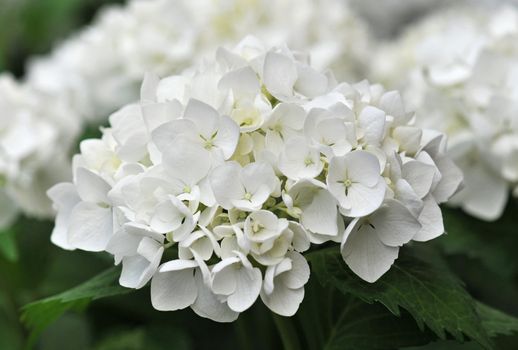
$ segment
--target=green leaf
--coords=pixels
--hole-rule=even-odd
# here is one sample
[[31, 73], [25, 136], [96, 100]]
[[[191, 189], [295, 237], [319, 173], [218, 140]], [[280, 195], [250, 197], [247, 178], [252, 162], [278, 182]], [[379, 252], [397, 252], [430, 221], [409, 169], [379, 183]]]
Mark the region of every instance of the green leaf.
[[93, 300], [111, 296], [129, 293], [132, 290], [124, 288], [119, 285], [118, 280], [120, 273], [118, 268], [113, 267], [94, 277], [88, 281], [78, 286], [67, 291], [51, 297], [25, 305], [22, 309], [22, 321], [27, 327], [31, 329], [31, 336], [29, 340], [29, 344], [33, 344], [36, 339], [43, 330], [50, 324], [57, 319], [64, 313], [69, 310], [74, 310], [78, 311], [83, 309]]
[[393, 349], [410, 346], [424, 345], [438, 338], [427, 328], [421, 330], [409, 313], [403, 310], [399, 317], [394, 315], [382, 305], [378, 303], [369, 304], [349, 294], [345, 296], [333, 286], [320, 286], [317, 281], [312, 279], [305, 288], [306, 292], [304, 300], [297, 315], [297, 319], [301, 327], [305, 341], [304, 348], [315, 350], [354, 349], [370, 350]]
[[3, 255], [8, 261], [13, 262], [18, 261], [19, 256], [15, 238], [15, 230], [8, 230], [6, 231], [0, 232], [0, 255]]
[[[395, 315], [400, 316], [400, 307], [408, 311], [417, 322], [422, 330], [426, 324], [440, 339], [446, 339], [448, 333], [458, 340], [463, 341], [466, 336], [487, 348], [491, 348], [491, 343], [483, 327], [472, 298], [464, 289], [460, 282], [447, 268], [442, 261], [433, 256], [429, 256], [415, 245], [406, 249], [401, 249], [401, 256], [387, 273], [375, 283], [371, 284], [364, 281], [357, 276], [348, 268], [337, 250], [329, 250], [313, 253], [309, 256], [314, 272], [322, 283], [333, 285], [346, 295], [351, 294], [369, 303], [380, 302]], [[420, 254], [418, 259], [415, 253]], [[411, 250], [415, 254], [409, 254]]]
[[508, 315], [503, 312], [486, 305], [479, 302], [477, 304], [477, 311], [482, 321], [483, 326], [490, 337], [495, 337], [501, 335], [511, 335], [518, 332], [518, 318]]
[[399, 318], [395, 316], [380, 304], [368, 304], [357, 299], [350, 302], [347, 307], [343, 309], [332, 330], [324, 348], [325, 350], [354, 349], [370, 350], [395, 349], [411, 346], [422, 345], [426, 344], [437, 338], [429, 329], [421, 330], [418, 326], [413, 318], [406, 312], [402, 312]]
[[38, 343], [38, 350], [63, 350], [63, 344], [66, 344], [68, 349], [79, 350], [87, 350], [92, 349], [91, 338], [92, 340], [92, 334], [88, 320], [87, 315], [73, 313], [69, 313], [64, 315], [50, 326], [40, 335]]
[[463, 255], [479, 260], [494, 273], [504, 277], [509, 277], [518, 272], [518, 261], [515, 256], [515, 248], [518, 243], [518, 237], [515, 233], [516, 229], [516, 212], [518, 212], [518, 206], [515, 200], [510, 200], [504, 213], [501, 218], [494, 222], [488, 222], [476, 219], [464, 213], [460, 209], [443, 208], [443, 213], [445, 228], [447, 233], [435, 241], [442, 247], [444, 252], [450, 255]]

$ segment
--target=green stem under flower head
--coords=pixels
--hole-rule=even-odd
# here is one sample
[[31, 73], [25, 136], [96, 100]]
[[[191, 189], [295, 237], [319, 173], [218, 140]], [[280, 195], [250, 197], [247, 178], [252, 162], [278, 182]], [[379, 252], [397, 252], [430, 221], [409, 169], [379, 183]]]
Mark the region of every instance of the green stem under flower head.
[[283, 317], [276, 314], [272, 313], [273, 318], [281, 339], [283, 345], [283, 349], [288, 350], [297, 350], [301, 349], [299, 339], [291, 318], [287, 317]]

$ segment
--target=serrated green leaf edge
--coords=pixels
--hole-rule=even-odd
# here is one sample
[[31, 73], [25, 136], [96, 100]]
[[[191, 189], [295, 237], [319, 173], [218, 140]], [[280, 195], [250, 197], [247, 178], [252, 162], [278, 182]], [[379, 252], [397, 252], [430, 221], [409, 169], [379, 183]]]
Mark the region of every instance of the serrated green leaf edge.
[[67, 311], [71, 310], [80, 311], [84, 309], [92, 300], [129, 293], [133, 290], [119, 286], [118, 280], [120, 273], [120, 269], [116, 267], [112, 267], [78, 286], [57, 295], [33, 302], [22, 307], [21, 320], [30, 330], [30, 336], [27, 345], [29, 348], [34, 344], [38, 337], [45, 329], [49, 325]]
[[[413, 274], [400, 266], [405, 258], [398, 259], [389, 272], [373, 284], [367, 283], [355, 275], [345, 264], [337, 249], [326, 249], [321, 252], [311, 252], [308, 257], [320, 282], [324, 284], [330, 283], [334, 285], [344, 294], [351, 294], [369, 303], [378, 302], [382, 304], [396, 316], [400, 316], [400, 307], [408, 311], [416, 321], [420, 329], [424, 329], [424, 325], [428, 326], [440, 339], [446, 339], [447, 332], [459, 341], [464, 341], [466, 336], [488, 349], [492, 349], [492, 343], [483, 326], [476, 309], [475, 301], [465, 290], [461, 281], [446, 268], [444, 264], [435, 257], [436, 264], [428, 264], [414, 256], [411, 257], [416, 267], [426, 268], [437, 271], [437, 279], [446, 284], [440, 288], [458, 292], [458, 296], [456, 301], [447, 307], [451, 309], [456, 302], [462, 304], [463, 314], [453, 314], [457, 321], [452, 321], [451, 315], [432, 315], [431, 310], [438, 310], [421, 304], [422, 300], [416, 299], [416, 303], [410, 301], [396, 289], [390, 289], [394, 282], [406, 275], [406, 280], [417, 295], [416, 288], [423, 287], [422, 292], [428, 294], [430, 301], [439, 306], [450, 302], [443, 300], [427, 286], [415, 274], [423, 274], [428, 271], [417, 271]], [[473, 318], [470, 329], [462, 329], [462, 319]], [[332, 265], [340, 267], [339, 276], [335, 273], [329, 273], [327, 269]], [[399, 299], [391, 300], [388, 293], [401, 294]], [[421, 312], [425, 306], [429, 310], [425, 313]], [[447, 325], [446, 322], [456, 324], [452, 327]], [[345, 283], [340, 279], [344, 279], [348, 282]], [[435, 320], [433, 316], [438, 316]]]
[[501, 335], [511, 335], [518, 332], [518, 318], [507, 314], [497, 309], [491, 307], [480, 302], [477, 302], [476, 305], [477, 311], [481, 319], [483, 326], [490, 337], [495, 337]]

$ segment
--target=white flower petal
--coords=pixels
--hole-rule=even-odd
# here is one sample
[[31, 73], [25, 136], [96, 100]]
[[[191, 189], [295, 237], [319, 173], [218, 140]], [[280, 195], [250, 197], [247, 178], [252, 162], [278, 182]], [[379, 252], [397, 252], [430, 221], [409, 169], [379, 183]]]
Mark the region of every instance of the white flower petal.
[[308, 206], [304, 207], [300, 219], [303, 226], [307, 229], [315, 233], [326, 235], [334, 236], [338, 234], [337, 219], [338, 212], [335, 198], [326, 190], [321, 189], [316, 192], [311, 203]]
[[411, 212], [415, 217], [418, 217], [422, 210], [424, 205], [423, 202], [417, 195], [411, 186], [407, 181], [403, 179], [399, 179], [396, 183], [395, 190], [395, 198], [404, 204]]
[[443, 219], [441, 209], [432, 196], [427, 196], [424, 200], [424, 206], [418, 218], [419, 222], [421, 223], [422, 227], [419, 231], [413, 238], [414, 241], [418, 241], [422, 242], [430, 240], [435, 238], [443, 234], [445, 230], [444, 229]]
[[111, 187], [105, 180], [98, 175], [89, 170], [81, 167], [76, 169], [76, 174], [75, 183], [77, 192], [82, 200], [93, 203], [110, 203], [107, 195]]
[[71, 213], [68, 240], [69, 245], [76, 248], [88, 251], [101, 251], [105, 250], [108, 243], [113, 234], [113, 218], [111, 208], [105, 208], [101, 207], [96, 204], [87, 202], [81, 202], [75, 206]]
[[266, 87], [271, 94], [280, 100], [284, 100], [287, 96], [291, 96], [293, 93], [293, 87], [297, 79], [297, 71], [294, 62], [286, 56], [271, 51], [267, 53], [264, 61], [263, 76], [263, 81]]
[[232, 89], [235, 95], [240, 96], [245, 95], [252, 96], [257, 94], [260, 90], [260, 85], [258, 80], [257, 75], [252, 68], [248, 67], [241, 67], [224, 75], [217, 86], [221, 89]]
[[126, 233], [122, 228], [112, 236], [107, 245], [106, 251], [114, 256], [115, 264], [119, 264], [124, 257], [136, 255], [138, 246], [141, 240], [142, 240], [142, 236], [134, 235]]
[[229, 307], [234, 311], [239, 312], [243, 312], [253, 305], [253, 304], [259, 296], [262, 285], [262, 276], [261, 271], [257, 268], [248, 269], [241, 267], [236, 274], [236, 291], [228, 297], [227, 302]]
[[433, 190], [433, 196], [438, 203], [442, 203], [447, 201], [452, 196], [457, 192], [462, 184], [463, 176], [462, 172], [449, 157], [441, 157], [441, 158], [435, 159], [435, 163], [440, 172], [442, 176], [441, 180]]
[[314, 69], [308, 66], [299, 66], [297, 70], [298, 72], [298, 78], [295, 84], [295, 89], [302, 94], [306, 96], [311, 98], [319, 96], [325, 94], [328, 87], [328, 79], [325, 74], [319, 73]]
[[191, 309], [198, 315], [212, 320], [218, 322], [232, 322], [236, 320], [239, 315], [240, 314], [230, 309], [225, 301], [219, 300], [204, 282], [202, 275], [199, 269], [195, 271], [195, 279], [197, 290], [197, 297], [194, 303], [191, 305]]
[[507, 183], [491, 171], [486, 169], [484, 165], [478, 164], [464, 170], [464, 181], [465, 187], [459, 192], [458, 196], [462, 198], [462, 208], [468, 213], [478, 218], [489, 221], [495, 220], [501, 216], [503, 212], [509, 195]]
[[375, 186], [380, 180], [380, 165], [376, 156], [366, 151], [354, 151], [344, 156], [348, 177], [351, 181], [360, 183], [366, 186], [371, 187]]
[[235, 162], [227, 162], [213, 169], [210, 175], [210, 179], [211, 187], [217, 202], [220, 206], [227, 210], [233, 208], [232, 201], [234, 199], [240, 199], [244, 198], [245, 192], [244, 186], [241, 184], [240, 177], [241, 168], [239, 164]]
[[376, 233], [381, 242], [388, 246], [396, 247], [401, 246], [409, 241], [418, 233], [421, 228], [421, 224], [419, 222], [405, 206], [396, 200], [387, 200], [384, 205], [371, 215], [368, 220], [375, 228]]
[[219, 114], [214, 108], [207, 104], [203, 102], [196, 99], [190, 99], [185, 108], [184, 115], [185, 119], [193, 121], [199, 134], [203, 136], [207, 139], [210, 138], [217, 131], [219, 119]]
[[284, 273], [279, 276], [280, 282], [286, 286], [291, 289], [296, 289], [301, 288], [309, 281], [310, 275], [310, 269], [308, 264], [306, 260], [302, 254], [292, 251], [285, 254], [291, 261], [291, 268], [288, 272]]
[[367, 144], [374, 145], [378, 145], [382, 139], [384, 134], [385, 128], [385, 112], [377, 108], [370, 106], [368, 106], [363, 109], [358, 118], [359, 124], [362, 129], [364, 133], [363, 139]]
[[345, 262], [350, 267], [353, 272], [366, 281], [372, 283], [379, 279], [382, 275], [388, 271], [398, 255], [399, 247], [390, 247], [383, 244], [379, 239], [374, 229], [367, 225], [359, 225], [362, 221], [353, 221], [348, 228], [349, 234], [344, 235], [344, 237], [341, 248], [341, 252]]
[[247, 165], [242, 169], [241, 174], [241, 180], [246, 190], [250, 193], [254, 193], [258, 191], [261, 186], [265, 185], [272, 192], [276, 183], [276, 179], [275, 174], [272, 168], [269, 164], [262, 162], [255, 162]]
[[194, 271], [197, 265], [196, 261], [188, 260], [174, 260], [161, 265], [151, 281], [151, 299], [153, 307], [160, 311], [172, 311], [186, 308], [194, 303], [197, 297], [197, 286], [194, 277]]
[[268, 294], [263, 291], [262, 290], [260, 295], [263, 302], [269, 309], [277, 314], [282, 316], [289, 317], [293, 316], [298, 310], [300, 304], [304, 298], [304, 288], [295, 289], [291, 289], [284, 286], [279, 286], [270, 294]]
[[385, 196], [386, 188], [384, 181], [380, 181], [376, 186], [369, 188], [360, 184], [353, 184], [349, 189], [348, 195], [351, 205], [350, 209], [341, 207], [340, 211], [343, 215], [351, 217], [358, 217], [365, 216], [370, 214], [380, 207]]
[[402, 168], [402, 175], [405, 180], [410, 184], [418, 196], [422, 198], [430, 192], [432, 184], [433, 183], [436, 170], [435, 166], [430, 165], [419, 161], [412, 160], [404, 164]]
[[155, 273], [161, 260], [164, 249], [161, 244], [148, 238], [144, 238], [143, 242], [148, 241], [151, 246], [153, 251], [151, 256], [147, 257], [140, 255], [133, 256], [124, 258], [122, 262], [123, 266], [119, 282], [124, 287], [139, 289], [146, 285]]
[[152, 132], [151, 136], [153, 143], [160, 152], [166, 152], [166, 153], [176, 147], [176, 139], [180, 137], [195, 143], [202, 140], [197, 133], [196, 125], [193, 121], [185, 119], [178, 119], [163, 124], [159, 126]]
[[323, 163], [320, 158], [320, 153], [315, 149], [309, 147], [307, 142], [308, 141], [301, 137], [295, 137], [286, 142], [284, 150], [279, 157], [279, 170], [290, 179], [297, 180], [305, 178], [314, 178], [320, 174], [323, 168]]
[[240, 259], [236, 257], [231, 257], [222, 260], [216, 264], [212, 270], [213, 277], [212, 284], [212, 291], [217, 294], [225, 295], [227, 296], [235, 292], [237, 283], [236, 278], [237, 270], [235, 266], [236, 264], [240, 264]]
[[218, 147], [222, 151], [225, 160], [230, 158], [233, 155], [238, 143], [240, 135], [239, 130], [239, 126], [230, 118], [226, 116], [220, 117], [220, 122], [218, 131], [214, 140], [214, 145]]
[[382, 95], [381, 99], [379, 104], [381, 109], [386, 112], [386, 114], [391, 116], [395, 118], [396, 125], [400, 125], [407, 122], [409, 118], [408, 118], [400, 93], [397, 91], [388, 91]]
[[165, 152], [162, 157], [164, 166], [168, 174], [174, 178], [181, 180], [186, 185], [192, 186], [207, 176], [211, 167], [212, 163], [210, 155], [204, 148], [197, 144], [184, 140], [178, 140], [174, 146], [174, 147]]
[[304, 252], [310, 248], [310, 241], [308, 233], [301, 224], [294, 221], [289, 221], [289, 228], [294, 232], [292, 244], [295, 251], [300, 252]]
[[[54, 186], [47, 191], [47, 195], [51, 198], [54, 203], [54, 206], [57, 211], [54, 228], [52, 232], [51, 239], [52, 243], [64, 249], [71, 250], [75, 248], [68, 243], [68, 233], [70, 218], [73, 209], [80, 200], [74, 185], [70, 183], [61, 183]], [[15, 207], [11, 205], [8, 206], [14, 209]]]

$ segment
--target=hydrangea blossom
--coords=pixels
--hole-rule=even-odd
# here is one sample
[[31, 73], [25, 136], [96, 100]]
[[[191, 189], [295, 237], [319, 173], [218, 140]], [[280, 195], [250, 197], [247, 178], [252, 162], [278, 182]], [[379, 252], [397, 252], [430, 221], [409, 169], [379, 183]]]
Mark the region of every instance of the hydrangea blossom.
[[20, 210], [29, 215], [39, 217], [52, 217], [54, 212], [46, 193], [47, 189], [56, 183], [70, 178], [69, 154], [72, 143], [78, 132], [78, 125], [70, 118], [71, 113], [67, 106], [54, 99], [35, 91], [23, 84], [19, 84], [9, 74], [1, 74], [0, 79], [0, 228], [8, 227], [12, 222]]
[[58, 46], [50, 56], [38, 58], [29, 65], [27, 80], [38, 89], [69, 100], [79, 114], [87, 120], [99, 121], [110, 113], [138, 97], [138, 86], [145, 72], [150, 71], [163, 75], [179, 72], [207, 53], [212, 53], [218, 45], [234, 42], [242, 37], [244, 33], [251, 33], [272, 45], [288, 42], [295, 49], [310, 49], [315, 64], [322, 68], [331, 65], [336, 71], [348, 76], [355, 76], [363, 70], [369, 40], [366, 26], [349, 8], [345, 0], [283, 0], [274, 2], [263, 0], [232, 0], [221, 2], [209, 0], [175, 0], [131, 0], [127, 5], [110, 7], [101, 12], [95, 23]]
[[406, 110], [398, 92], [385, 90], [379, 85], [338, 83], [330, 72], [313, 69], [306, 54], [290, 51], [285, 45], [269, 48], [253, 37], [247, 37], [231, 50], [219, 47], [215, 58], [182, 74], [161, 79], [149, 74], [142, 84], [140, 102], [124, 107], [110, 117], [111, 128], [103, 129], [103, 138], [82, 141], [80, 154], [74, 157], [74, 182], [59, 184], [48, 190], [58, 212], [52, 241], [63, 248], [110, 252], [122, 267], [120, 285], [139, 289], [151, 280], [151, 300], [155, 309], [167, 311], [190, 308], [199, 315], [221, 322], [233, 321], [259, 299], [276, 314], [292, 316], [302, 302], [310, 271], [303, 253], [313, 245], [340, 243], [344, 260], [354, 272], [366, 281], [374, 282], [388, 270], [398, 255], [399, 248], [410, 241], [427, 241], [444, 233], [439, 204], [455, 193], [461, 181], [460, 172], [445, 154], [446, 140], [442, 133], [412, 126], [413, 115]]
[[515, 45], [518, 40], [518, 11], [514, 8], [502, 8], [491, 11], [477, 7], [469, 9], [451, 10], [434, 15], [413, 27], [396, 42], [387, 46], [377, 55], [380, 59], [373, 74], [393, 87], [401, 87], [409, 100], [419, 112], [418, 124], [440, 130], [448, 134], [450, 139], [449, 152], [465, 173], [465, 189], [452, 199], [452, 203], [460, 206], [468, 213], [483, 220], [494, 220], [500, 217], [505, 207], [510, 191], [518, 197], [518, 52]]

